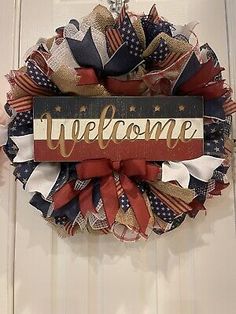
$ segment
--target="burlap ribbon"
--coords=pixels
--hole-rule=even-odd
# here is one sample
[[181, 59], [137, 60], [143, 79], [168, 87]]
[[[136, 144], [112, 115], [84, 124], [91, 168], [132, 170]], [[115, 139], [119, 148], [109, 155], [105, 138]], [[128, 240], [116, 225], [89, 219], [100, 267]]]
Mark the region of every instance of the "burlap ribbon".
[[78, 87], [79, 82], [79, 78], [75, 69], [70, 68], [66, 66], [61, 66], [58, 70], [51, 75], [51, 79], [63, 93], [73, 94], [83, 96], [108, 96], [109, 94], [103, 85], [99, 84], [83, 85], [79, 85]]
[[196, 195], [195, 195], [194, 191], [190, 189], [186, 189], [174, 184], [167, 182], [157, 181], [155, 182], [149, 182], [149, 184], [153, 186], [158, 190], [173, 197], [180, 199], [186, 203], [189, 204], [192, 202]]

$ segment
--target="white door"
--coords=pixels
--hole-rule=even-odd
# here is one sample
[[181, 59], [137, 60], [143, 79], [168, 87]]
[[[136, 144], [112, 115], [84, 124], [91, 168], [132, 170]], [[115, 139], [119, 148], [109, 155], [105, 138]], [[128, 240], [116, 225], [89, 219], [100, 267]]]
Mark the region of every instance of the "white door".
[[[153, 314], [234, 314], [236, 310], [236, 250], [233, 185], [223, 192], [223, 197], [209, 201], [207, 215], [201, 214], [194, 220], [188, 220], [174, 232], [160, 237], [152, 236], [148, 241], [131, 244], [120, 243], [111, 236], [96, 236], [85, 234], [62, 240], [28, 203], [29, 195], [22, 191], [21, 185], [15, 184], [9, 162], [1, 154], [0, 188], [0, 313], [5, 314]], [[66, 24], [72, 18], [78, 18], [89, 13], [97, 3], [107, 5], [107, 0], [42, 0], [38, 1], [26, 0], [1, 0], [0, 27], [1, 31], [0, 92], [0, 103], [4, 104], [5, 94], [8, 89], [7, 83], [3, 76], [13, 67], [17, 68], [25, 51], [36, 42], [39, 37], [50, 37], [56, 27]], [[227, 80], [235, 74], [235, 42], [229, 41], [230, 36], [234, 37], [232, 16], [236, 11], [236, 1], [213, 0], [157, 0], [157, 4], [161, 15], [178, 24], [184, 24], [192, 20], [200, 21], [197, 31], [201, 43], [208, 42], [215, 49], [222, 63], [227, 69], [225, 73]], [[140, 12], [149, 10], [154, 0], [130, 0], [130, 8]], [[233, 53], [229, 54], [228, 43]]]

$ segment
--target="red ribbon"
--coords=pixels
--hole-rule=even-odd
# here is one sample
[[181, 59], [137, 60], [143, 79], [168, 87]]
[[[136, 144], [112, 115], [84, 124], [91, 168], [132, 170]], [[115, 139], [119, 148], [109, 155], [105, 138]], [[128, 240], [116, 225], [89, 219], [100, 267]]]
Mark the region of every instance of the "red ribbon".
[[74, 180], [67, 183], [59, 190], [52, 196], [53, 200], [54, 210], [58, 210], [67, 204], [73, 199], [78, 196], [80, 210], [84, 217], [86, 217], [87, 212], [90, 211], [96, 212], [96, 210], [93, 203], [92, 196], [92, 191], [93, 187], [92, 183], [90, 183], [82, 190], [75, 190], [74, 188], [76, 181], [77, 180]]
[[225, 69], [220, 67], [219, 66], [215, 67], [213, 61], [210, 59], [209, 61], [201, 65], [200, 69], [188, 80], [181, 85], [180, 88], [181, 91], [186, 94], [190, 91], [197, 88], [201, 87], [211, 82], [214, 82], [214, 78], [222, 72]]
[[97, 160], [87, 160], [82, 162], [76, 166], [77, 172], [79, 179], [84, 180], [91, 179], [96, 177], [100, 177], [100, 189], [105, 211], [109, 225], [111, 226], [114, 222], [119, 209], [119, 204], [116, 185], [113, 175], [113, 171], [119, 172], [121, 184], [125, 192], [134, 211], [138, 223], [140, 227], [140, 232], [145, 235], [146, 230], [149, 222], [150, 216], [148, 209], [142, 195], [134, 182], [128, 177], [138, 177], [144, 180], [148, 180], [152, 181], [156, 179], [159, 173], [159, 167], [148, 163], [144, 160], [129, 160], [118, 162], [112, 162], [106, 159], [101, 159]]
[[143, 80], [126, 80], [124, 81], [120, 80], [110, 77], [108, 77], [105, 81], [105, 86], [108, 91], [112, 94], [115, 95], [134, 96], [139, 96], [143, 94], [147, 88]]
[[224, 88], [224, 84], [225, 84], [223, 80], [219, 81], [217, 81], [209, 85], [199, 88], [196, 89], [188, 93], [188, 95], [201, 96], [203, 96], [205, 100], [209, 100], [221, 97], [227, 92], [227, 88]]
[[87, 85], [99, 84], [99, 81], [96, 74], [95, 70], [92, 68], [78, 68], [77, 67], [76, 72], [79, 77], [78, 86]]
[[225, 85], [223, 80], [215, 81], [215, 77], [221, 73], [225, 69], [218, 66], [215, 68], [213, 61], [209, 60], [207, 63], [202, 64], [200, 68], [194, 76], [180, 86], [180, 95], [186, 95], [203, 96], [205, 100], [208, 100], [221, 97], [225, 94], [226, 90]]
[[56, 210], [64, 206], [70, 202], [73, 198], [77, 196], [80, 192], [79, 190], [74, 190], [75, 183], [76, 181], [74, 180], [67, 183], [60, 189], [55, 193], [54, 194], [52, 198], [53, 198], [54, 210]]

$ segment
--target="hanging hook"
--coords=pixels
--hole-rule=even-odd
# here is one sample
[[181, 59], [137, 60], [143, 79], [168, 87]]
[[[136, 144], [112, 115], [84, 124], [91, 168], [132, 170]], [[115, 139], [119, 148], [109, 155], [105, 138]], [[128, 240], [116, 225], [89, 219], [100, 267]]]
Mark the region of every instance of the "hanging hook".
[[124, 4], [128, 5], [126, 4], [130, 1], [128, 0], [107, 0], [107, 1], [110, 6], [110, 11], [115, 14], [119, 15], [120, 12]]

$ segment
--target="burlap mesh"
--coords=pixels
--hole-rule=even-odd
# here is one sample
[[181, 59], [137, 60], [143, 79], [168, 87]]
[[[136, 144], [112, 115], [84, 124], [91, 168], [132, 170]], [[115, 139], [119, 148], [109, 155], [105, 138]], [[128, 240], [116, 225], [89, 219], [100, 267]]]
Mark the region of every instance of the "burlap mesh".
[[131, 207], [125, 212], [120, 208], [116, 216], [116, 222], [124, 225], [129, 226], [132, 228], [138, 229], [139, 227], [139, 226], [135, 217], [135, 215], [132, 208]]

